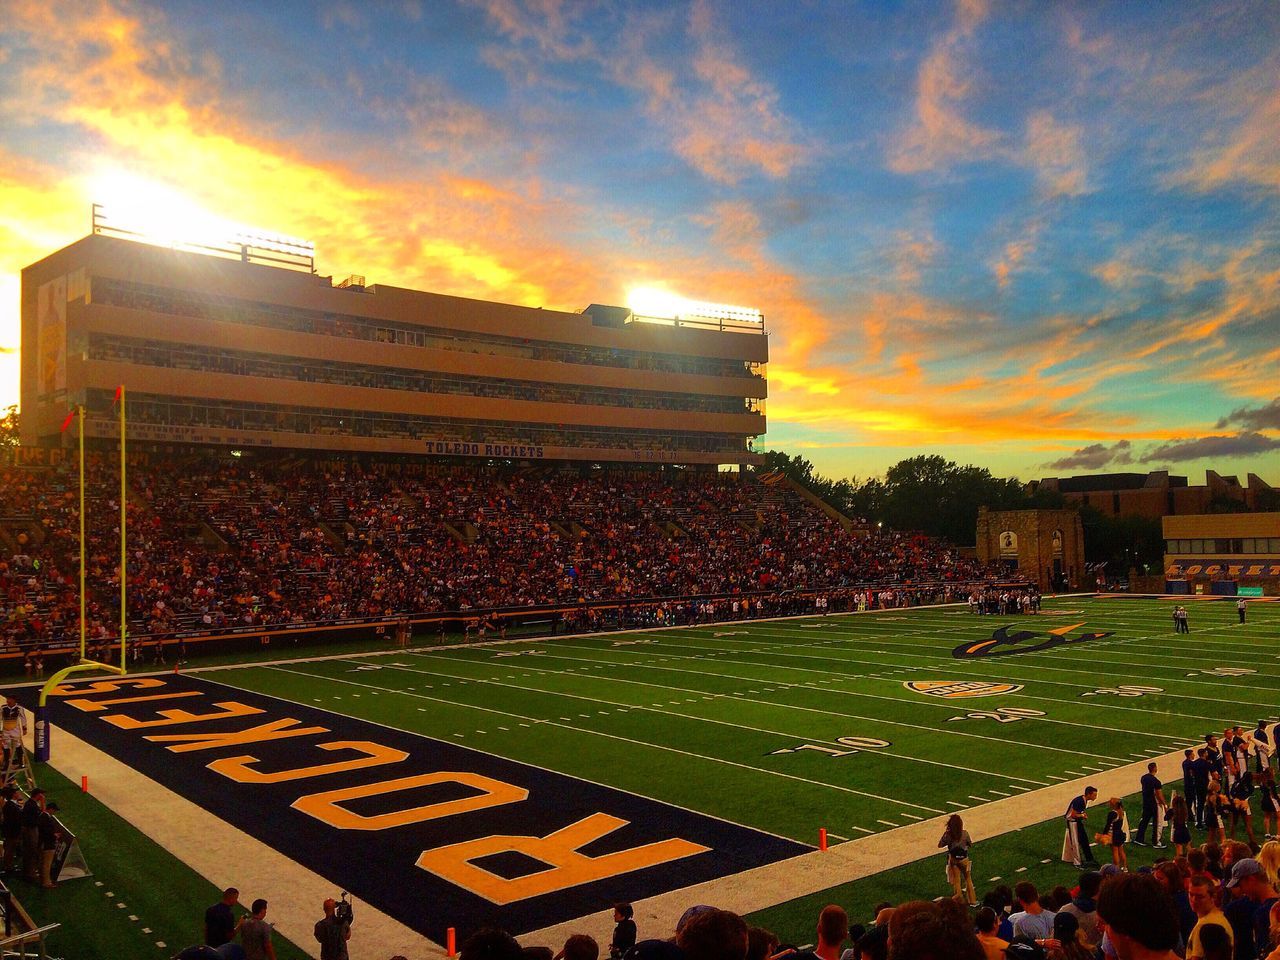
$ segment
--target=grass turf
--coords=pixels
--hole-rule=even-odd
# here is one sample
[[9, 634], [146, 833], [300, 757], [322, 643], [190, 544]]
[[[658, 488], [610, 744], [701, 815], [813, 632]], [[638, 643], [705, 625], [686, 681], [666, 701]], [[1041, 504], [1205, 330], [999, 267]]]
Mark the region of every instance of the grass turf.
[[[203, 674], [207, 679], [409, 730], [606, 784], [813, 844], [821, 825], [837, 840], [850, 839], [1128, 763], [1197, 741], [1207, 731], [1272, 715], [1280, 678], [1273, 641], [1280, 629], [1280, 604], [1252, 604], [1247, 625], [1239, 626], [1231, 603], [1190, 603], [1192, 635], [1173, 635], [1169, 601], [1050, 598], [1038, 617], [976, 617], [959, 608], [934, 608], [525, 641], [500, 645], [393, 650], [378, 655], [220, 669]], [[821, 904], [838, 901], [862, 918], [874, 902], [946, 893], [939, 857], [922, 850], [927, 859], [753, 915], [788, 939], [806, 940]], [[1069, 866], [1040, 864], [1061, 846], [1061, 823], [1056, 818], [975, 847], [979, 893], [998, 875], [1009, 881], [1027, 876], [1045, 888], [1074, 876]], [[1002, 627], [1039, 633], [1074, 626], [1067, 634], [1110, 633], [1087, 642], [992, 659], [955, 659], [951, 650], [962, 642], [980, 642]], [[907, 689], [910, 681], [1004, 683], [988, 696], [943, 699]], [[210, 903], [217, 892], [201, 881], [180, 897], [157, 897], [182, 905], [168, 929], [196, 931], [200, 914], [189, 905]], [[1141, 865], [1152, 852], [1130, 847], [1131, 864]]]
[[[1280, 677], [1271, 640], [1280, 624], [1280, 605], [1254, 604], [1248, 625], [1237, 626], [1232, 604], [1193, 604], [1191, 637], [1174, 637], [1166, 602], [1050, 599], [1040, 617], [977, 617], [957, 609], [928, 609], [699, 627], [483, 646], [393, 652], [382, 656], [218, 670], [206, 678], [417, 732], [650, 796], [805, 842], [814, 842], [820, 825], [837, 837], [853, 838], [1118, 766], [1194, 743], [1208, 730], [1273, 715]], [[1041, 632], [1083, 623], [1076, 631], [1112, 634], [1089, 642], [985, 660], [956, 660], [951, 651], [960, 641], [980, 641], [1002, 626]], [[912, 682], [997, 682], [1009, 686], [989, 696], [942, 699], [905, 688]]]
[[[46, 941], [51, 957], [96, 957], [167, 958], [203, 938], [203, 910], [220, 898], [222, 891], [48, 765], [38, 765], [38, 781], [60, 805], [59, 819], [76, 834], [93, 877], [65, 881], [52, 891], [19, 879], [11, 881], [11, 889], [37, 924], [56, 922], [62, 925]], [[273, 937], [278, 960], [305, 960], [309, 955], [277, 933]], [[245, 891], [246, 901], [260, 894], [256, 891]]]

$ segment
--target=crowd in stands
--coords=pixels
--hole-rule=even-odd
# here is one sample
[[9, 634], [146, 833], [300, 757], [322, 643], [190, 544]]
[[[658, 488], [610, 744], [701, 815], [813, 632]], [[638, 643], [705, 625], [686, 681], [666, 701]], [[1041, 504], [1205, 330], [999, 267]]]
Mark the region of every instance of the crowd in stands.
[[[964, 599], [995, 574], [934, 539], [862, 526], [849, 530], [788, 487], [733, 474], [535, 469], [522, 472], [390, 462], [307, 461], [281, 456], [243, 459], [192, 455], [139, 462], [129, 470], [128, 519], [129, 632], [137, 637], [362, 618], [394, 617], [558, 605], [580, 608], [570, 618], [574, 626], [612, 625], [621, 622], [671, 622]], [[5, 648], [28, 651], [33, 658], [78, 636], [79, 509], [75, 468], [10, 468], [0, 478], [0, 594]], [[88, 631], [94, 645], [119, 636], [119, 476], [109, 460], [92, 459], [88, 476]]]
[[[573, 934], [560, 948], [522, 944], [501, 929], [482, 929], [463, 941], [459, 960], [598, 960], [607, 952], [608, 960], [1210, 960], [1280, 960], [1280, 843], [1271, 841], [1255, 860], [1243, 843], [1208, 849], [1129, 874], [1110, 864], [1101, 871], [1084, 871], [1074, 887], [1059, 886], [1042, 894], [1031, 880], [992, 888], [975, 910], [956, 897], [877, 904], [863, 923], [852, 923], [845, 909], [833, 903], [820, 910], [811, 943], [784, 943], [768, 929], [751, 926], [735, 913], [700, 904], [685, 911], [672, 931], [651, 931], [659, 936], [639, 940], [631, 904], [614, 905], [615, 932], [607, 948], [586, 934]], [[251, 913], [237, 921], [232, 914], [239, 892], [231, 888], [205, 915], [206, 942], [178, 954], [180, 960], [267, 960], [271, 943], [266, 900], [256, 900]], [[336, 913], [334, 900], [326, 900], [315, 929], [321, 960], [348, 960], [352, 926]]]

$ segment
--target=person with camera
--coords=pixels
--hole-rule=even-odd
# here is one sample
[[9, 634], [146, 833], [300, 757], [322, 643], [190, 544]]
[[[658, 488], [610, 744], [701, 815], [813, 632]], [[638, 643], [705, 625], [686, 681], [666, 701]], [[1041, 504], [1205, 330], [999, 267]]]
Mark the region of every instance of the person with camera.
[[347, 908], [339, 914], [337, 902], [332, 898], [328, 898], [323, 902], [324, 918], [315, 923], [314, 934], [320, 946], [320, 960], [349, 960], [347, 945], [351, 935], [350, 918], [350, 907], [344, 899], [343, 906]]
[[947, 849], [946, 875], [953, 888], [955, 899], [973, 906], [977, 903], [976, 894], [972, 879], [972, 865], [968, 854], [972, 843], [970, 835], [964, 828], [962, 818], [954, 813], [948, 820], [945, 831], [938, 843], [938, 847]]

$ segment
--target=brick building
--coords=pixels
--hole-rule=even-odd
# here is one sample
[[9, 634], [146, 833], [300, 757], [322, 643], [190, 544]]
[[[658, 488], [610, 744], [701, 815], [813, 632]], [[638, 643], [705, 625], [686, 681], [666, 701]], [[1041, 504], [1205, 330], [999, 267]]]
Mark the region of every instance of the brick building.
[[978, 559], [984, 562], [1004, 562], [1013, 570], [1037, 582], [1042, 590], [1074, 589], [1082, 585], [1085, 561], [1083, 530], [1078, 510], [1072, 509], [1044, 509], [993, 511], [981, 507], [977, 521], [976, 546]]
[[1264, 507], [1275, 494], [1274, 488], [1255, 474], [1249, 473], [1244, 486], [1236, 476], [1224, 476], [1207, 469], [1205, 485], [1190, 486], [1186, 476], [1172, 476], [1167, 470], [1147, 473], [1112, 473], [1060, 478], [1047, 478], [1029, 482], [1029, 490], [1058, 491], [1068, 502], [1091, 507], [1104, 514], [1115, 516], [1142, 516], [1154, 519], [1172, 515], [1191, 515], [1207, 513], [1212, 502], [1236, 501], [1246, 510], [1256, 510]]

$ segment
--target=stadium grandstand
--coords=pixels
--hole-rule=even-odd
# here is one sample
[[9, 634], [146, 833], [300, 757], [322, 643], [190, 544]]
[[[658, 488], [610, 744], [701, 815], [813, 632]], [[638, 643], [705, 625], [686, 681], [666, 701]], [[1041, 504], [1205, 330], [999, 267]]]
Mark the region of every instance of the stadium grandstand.
[[[757, 476], [751, 440], [763, 430], [767, 343], [762, 315], [704, 304], [700, 315], [648, 320], [619, 307], [594, 305], [572, 314], [316, 277], [308, 248], [295, 244], [180, 251], [113, 235], [104, 227], [23, 271], [24, 356], [22, 439], [0, 491], [0, 534], [7, 552], [5, 654], [29, 657], [68, 652], [78, 629], [75, 430], [60, 431], [69, 409], [83, 403], [89, 503], [114, 503], [115, 384], [128, 383], [130, 631], [136, 657], [159, 656], [180, 638], [236, 636], [413, 617], [417, 627], [502, 630], [512, 622], [559, 629], [762, 615], [810, 605], [815, 592], [837, 591], [834, 610], [852, 607], [858, 593], [891, 591], [894, 604], [965, 597], [989, 572], [928, 537], [878, 530], [845, 517], [779, 475]], [[118, 576], [110, 560], [116, 523], [111, 509], [89, 510], [87, 628], [95, 642], [118, 635]]]

